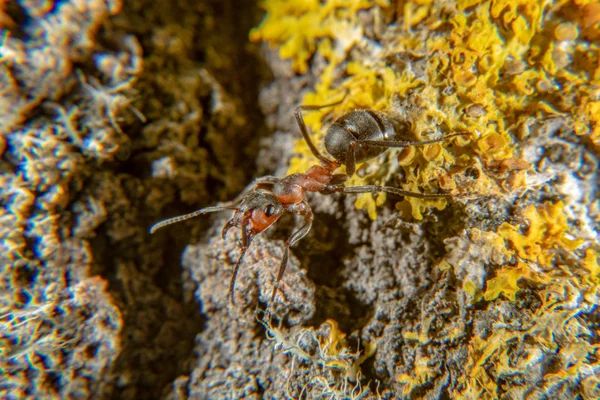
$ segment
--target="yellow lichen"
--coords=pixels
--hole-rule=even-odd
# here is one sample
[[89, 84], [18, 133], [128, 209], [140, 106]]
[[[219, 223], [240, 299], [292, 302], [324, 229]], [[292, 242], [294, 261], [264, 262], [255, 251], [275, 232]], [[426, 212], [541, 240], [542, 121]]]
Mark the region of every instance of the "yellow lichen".
[[509, 300], [514, 301], [519, 290], [518, 281], [523, 278], [530, 278], [536, 280], [540, 280], [534, 272], [525, 263], [520, 263], [515, 267], [504, 267], [496, 271], [496, 277], [487, 281], [487, 288], [483, 296], [486, 301], [490, 301], [495, 299], [502, 294]]
[[343, 361], [337, 357], [345, 348], [345, 341], [346, 335], [338, 329], [339, 327], [336, 321], [329, 319], [325, 321], [329, 326], [329, 334], [321, 345], [323, 354], [330, 360], [325, 363], [329, 366], [339, 368], [347, 368]]
[[[264, 38], [291, 59], [296, 72], [305, 72], [315, 51], [328, 62], [315, 73], [318, 82], [304, 97], [303, 104], [326, 104], [345, 99], [334, 107], [307, 114], [306, 123], [320, 147], [328, 124], [353, 108], [367, 108], [397, 113], [411, 122], [412, 130], [405, 139], [424, 140], [456, 132], [466, 133], [437, 145], [414, 149], [392, 149], [359, 167], [362, 173], [349, 181], [348, 186], [370, 184], [396, 184], [398, 175], [404, 176], [401, 189], [429, 193], [449, 192], [488, 195], [527, 190], [531, 165], [520, 158], [520, 141], [529, 139], [531, 122], [560, 117], [592, 146], [600, 146], [600, 6], [596, 0], [459, 0], [453, 3], [440, 0], [408, 0], [391, 3], [399, 22], [376, 40], [381, 47], [359, 40], [347, 23], [355, 20], [345, 2], [333, 18], [320, 13], [334, 1], [304, 1], [301, 12], [291, 6], [276, 8], [283, 0], [267, 0], [269, 15], [252, 39]], [[450, 392], [450, 398], [524, 398], [530, 395], [530, 366], [548, 354], [555, 354], [562, 364], [537, 379], [552, 387], [570, 379], [580, 387], [583, 398], [600, 398], [597, 360], [600, 355], [599, 346], [588, 339], [600, 334], [583, 321], [581, 310], [589, 311], [600, 302], [600, 271], [597, 248], [581, 249], [586, 243], [572, 235], [562, 201], [524, 208], [515, 219], [490, 232], [470, 228], [469, 239], [487, 251], [485, 283], [469, 276], [461, 285], [473, 302], [487, 301], [492, 308], [534, 292], [542, 305], [519, 312], [520, 327], [501, 312], [485, 338], [474, 334], [468, 345], [468, 358], [464, 373]], [[436, 378], [427, 355], [416, 356], [413, 372], [397, 374], [404, 397]], [[449, 202], [444, 199], [433, 201], [407, 197], [395, 207], [405, 217], [420, 219], [433, 207], [443, 209]], [[289, 172], [303, 172], [316, 162], [305, 143], [299, 142]], [[374, 218], [382, 197], [365, 194], [358, 197], [355, 204]], [[430, 342], [425, 325], [415, 331], [403, 333], [405, 341], [424, 345]], [[457, 268], [458, 262], [440, 261], [440, 269]], [[387, 3], [370, 2], [365, 8], [387, 7]], [[299, 21], [303, 18], [319, 21], [312, 27]], [[324, 20], [333, 28], [326, 32], [320, 31]]]
[[[515, 225], [504, 222], [496, 232], [480, 232], [479, 236], [486, 238], [487, 245], [497, 249], [495, 254], [506, 253], [502, 258], [516, 260], [516, 266], [506, 265], [496, 270], [496, 276], [487, 281], [487, 289], [483, 295], [486, 301], [492, 301], [502, 294], [510, 300], [514, 301], [519, 288], [518, 283], [520, 279], [525, 278], [541, 284], [549, 283], [549, 276], [553, 271], [553, 262], [557, 249], [572, 251], [582, 245], [583, 240], [569, 237], [569, 225], [564, 210], [564, 203], [560, 201], [555, 203], [547, 203], [538, 207], [530, 206], [522, 212], [523, 223]], [[596, 254], [591, 250], [587, 251], [583, 266], [590, 271], [590, 277], [583, 279], [592, 283], [598, 272], [594, 263]], [[473, 284], [465, 281], [464, 288], [470, 295], [474, 296]], [[471, 240], [478, 241], [476, 237], [472, 235]]]
[[[582, 310], [590, 310], [598, 304], [600, 287], [600, 269], [597, 252], [593, 249], [587, 249], [581, 261], [568, 265], [555, 260], [556, 250], [575, 251], [583, 244], [583, 240], [570, 237], [570, 230], [563, 203], [559, 201], [538, 206], [531, 206], [523, 210], [521, 224], [503, 223], [496, 232], [487, 232], [483, 235], [490, 244], [501, 241], [509, 259], [518, 260], [515, 266], [504, 265], [496, 270], [494, 278], [488, 279], [483, 298], [487, 301], [500, 301], [501, 295], [509, 301], [514, 301], [518, 293], [528, 282], [538, 289], [538, 297], [543, 301], [540, 308], [532, 310], [524, 310], [520, 318], [531, 323], [525, 330], [511, 328], [511, 321], [498, 320], [491, 337], [483, 338], [476, 336], [469, 343], [469, 359], [465, 375], [457, 380], [464, 385], [453, 393], [453, 398], [497, 398], [501, 387], [489, 376], [517, 376], [527, 374], [529, 365], [540, 351], [559, 352], [560, 360], [578, 360], [544, 376], [545, 385], [549, 385], [567, 379], [586, 379], [586, 392], [598, 394], [599, 390], [592, 388], [595, 381], [582, 374], [586, 367], [582, 361], [597, 351], [599, 345], [591, 345], [587, 340], [591, 332], [578, 317]], [[475, 299], [480, 292], [474, 282], [466, 281], [462, 288]], [[528, 387], [512, 384], [509, 390], [513, 397], [521, 397]], [[559, 347], [556, 337], [564, 338]], [[525, 341], [527, 337], [534, 341]]]
[[360, 371], [360, 366], [364, 361], [375, 353], [377, 344], [368, 342], [363, 342], [363, 353], [352, 359], [346, 356], [351, 353], [346, 340], [346, 335], [340, 330], [337, 322], [333, 320], [329, 319], [323, 323], [329, 326], [329, 334], [320, 343], [321, 355], [327, 367], [335, 368], [343, 371], [350, 380], [357, 381]]
[[359, 349], [351, 348], [346, 338], [346, 334], [341, 331], [338, 324], [335, 320], [328, 319], [316, 329], [313, 327], [303, 328], [294, 332], [284, 332], [279, 327], [271, 325], [270, 321], [264, 320], [260, 321], [267, 331], [267, 339], [276, 343], [276, 348], [281, 348], [284, 353], [289, 354], [311, 364], [316, 368], [320, 368], [322, 372], [334, 370], [344, 378], [339, 382], [333, 384], [332, 388], [338, 384], [345, 385], [349, 381], [356, 382], [360, 380], [361, 375], [360, 366], [376, 352], [376, 343], [362, 342]]
[[417, 332], [405, 332], [403, 335], [404, 339], [408, 341], [414, 341], [423, 344], [429, 343], [429, 339], [427, 335], [423, 333]]
[[414, 159], [417, 154], [416, 148], [414, 147], [409, 147], [402, 149], [399, 153], [397, 157], [398, 162], [400, 166], [407, 166], [413, 163]]
[[598, 253], [592, 249], [588, 249], [584, 258], [583, 263], [584, 268], [589, 271], [589, 275], [583, 278], [585, 283], [591, 285], [595, 285], [600, 286], [600, 266], [598, 261], [599, 257]]
[[[587, 340], [593, 333], [578, 316], [581, 311], [569, 309], [568, 305], [578, 293], [572, 286], [570, 292], [559, 292], [555, 289], [569, 287], [568, 281], [564, 279], [555, 279], [554, 288], [545, 290], [553, 293], [554, 303], [545, 305], [525, 317], [532, 322], [523, 329], [511, 329], [511, 320], [506, 320], [500, 312], [497, 323], [490, 337], [483, 338], [477, 335], [470, 341], [468, 362], [466, 367], [467, 373], [458, 379], [458, 389], [453, 390], [452, 397], [459, 399], [481, 398], [486, 399], [498, 398], [501, 392], [514, 398], [523, 398], [530, 388], [527, 380], [511, 384], [506, 392], [506, 387], [502, 388], [492, 376], [505, 376], [526, 377], [533, 363], [539, 364], [543, 355], [555, 353], [559, 364], [550, 372], [546, 372], [543, 376], [544, 386], [551, 387], [568, 379], [576, 382], [582, 379], [588, 380], [590, 375], [585, 371], [589, 369], [588, 357], [594, 357], [600, 345], [590, 344]], [[586, 385], [586, 392], [594, 395], [585, 398], [597, 398], [599, 390], [593, 387], [594, 380], [589, 380]]]
[[428, 357], [420, 354], [415, 360], [413, 374], [411, 375], [404, 373], [397, 376], [397, 379], [399, 383], [403, 384], [402, 393], [403, 396], [408, 396], [415, 389], [427, 384], [438, 375], [435, 368], [433, 368], [435, 362]]
[[551, 249], [562, 248], [570, 250], [575, 249], [584, 242], [580, 239], [570, 239], [568, 233], [569, 227], [567, 219], [564, 213], [564, 203], [560, 201], [554, 204], [548, 203], [538, 208], [532, 205], [523, 212], [523, 216], [528, 222], [528, 227], [521, 233], [523, 229], [519, 226], [509, 224], [505, 223], [500, 226], [498, 233], [505, 238], [509, 247], [515, 250], [517, 255], [522, 259], [530, 261], [536, 261], [543, 266], [549, 266], [554, 255]]
[[358, 12], [376, 6], [385, 7], [389, 5], [387, 0], [303, 0], [299, 1], [283, 0], [266, 0], [261, 3], [267, 13], [265, 18], [259, 27], [251, 31], [250, 36], [251, 41], [267, 41], [274, 47], [279, 47], [280, 58], [292, 60], [294, 70], [300, 73], [306, 73], [308, 66], [308, 61], [316, 51], [321, 41], [325, 38], [335, 39], [341, 53], [347, 50], [364, 35], [357, 25]]
[[567, 22], [559, 24], [554, 31], [556, 39], [561, 41], [564, 40], [570, 41], [575, 39], [579, 36], [578, 28], [576, 25], [570, 22]]
[[482, 293], [474, 282], [470, 281], [465, 281], [463, 285], [463, 290], [464, 290], [470, 295], [472, 300], [471, 299], [472, 303], [476, 303], [480, 301], [483, 297]]
[[358, 196], [355, 203], [355, 207], [360, 210], [361, 209], [365, 209], [372, 220], [376, 220], [376, 207], [381, 205], [385, 203], [386, 196], [385, 193], [380, 193], [375, 197], [369, 193], [363, 193]]

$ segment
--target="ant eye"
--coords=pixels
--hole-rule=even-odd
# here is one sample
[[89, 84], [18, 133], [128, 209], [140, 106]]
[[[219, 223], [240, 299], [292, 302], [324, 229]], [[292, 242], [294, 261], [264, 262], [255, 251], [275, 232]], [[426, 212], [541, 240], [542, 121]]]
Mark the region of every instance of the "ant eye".
[[264, 211], [267, 217], [268, 217], [272, 216], [275, 212], [275, 207], [271, 204], [270, 204], [266, 207], [265, 207]]

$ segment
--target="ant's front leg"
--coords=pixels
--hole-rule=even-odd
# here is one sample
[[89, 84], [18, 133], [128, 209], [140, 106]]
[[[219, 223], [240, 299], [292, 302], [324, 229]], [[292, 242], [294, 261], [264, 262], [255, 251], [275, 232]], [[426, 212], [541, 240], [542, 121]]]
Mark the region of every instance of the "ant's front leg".
[[307, 202], [303, 201], [296, 204], [290, 205], [287, 209], [288, 212], [304, 216], [304, 223], [299, 229], [292, 233], [286, 242], [282, 259], [280, 265], [276, 280], [274, 284], [272, 295], [268, 305], [267, 306], [266, 315], [268, 316], [271, 305], [274, 301], [276, 294], [278, 290], [280, 281], [285, 273], [289, 256], [289, 249], [300, 240], [307, 235], [311, 228], [313, 219], [313, 214]]
[[230, 282], [229, 291], [230, 300], [232, 305], [235, 305], [235, 298], [234, 293], [236, 280], [240, 266], [247, 251], [252, 242], [254, 235], [252, 235], [249, 229], [249, 225], [245, 224], [242, 228], [242, 239], [240, 249], [241, 247], [241, 252], [237, 260], [233, 270], [233, 274]]
[[338, 104], [342, 103], [345, 98], [345, 95], [342, 100], [332, 103], [324, 105], [307, 105], [299, 106], [295, 109], [294, 114], [303, 137], [310, 149], [312, 153], [323, 165], [328, 167], [333, 170], [336, 165], [335, 161], [330, 160], [321, 154], [317, 148], [312, 141], [309, 134], [308, 129], [303, 119], [302, 112], [304, 110], [317, 110], [328, 107], [334, 106]]
[[348, 150], [346, 156], [346, 173], [349, 177], [353, 176], [356, 170], [356, 148], [362, 145], [375, 147], [394, 148], [401, 148], [438, 143], [450, 138], [466, 134], [466, 132], [458, 133], [447, 135], [441, 138], [423, 141], [397, 141], [375, 140], [364, 140], [362, 139], [351, 141], [348, 146]]

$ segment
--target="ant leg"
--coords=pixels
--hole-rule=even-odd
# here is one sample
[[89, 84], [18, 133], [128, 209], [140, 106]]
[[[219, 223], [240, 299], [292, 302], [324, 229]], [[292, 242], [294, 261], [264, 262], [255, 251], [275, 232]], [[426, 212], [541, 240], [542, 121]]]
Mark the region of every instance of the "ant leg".
[[357, 140], [350, 142], [346, 158], [346, 174], [350, 177], [354, 175], [356, 167], [356, 147], [359, 145], [364, 145], [377, 147], [394, 148], [401, 148], [413, 146], [417, 146], [438, 143], [452, 137], [459, 136], [466, 134], [467, 132], [463, 133], [458, 133], [447, 135], [441, 138], [423, 141], [396, 141], [374, 140]]
[[462, 197], [462, 195], [442, 194], [425, 194], [417, 192], [406, 191], [398, 188], [385, 186], [368, 185], [366, 186], [340, 187], [335, 191], [346, 193], [377, 193], [384, 192], [394, 194], [398, 196], [406, 196], [424, 199], [451, 198]]
[[236, 262], [233, 272], [233, 274], [232, 278], [230, 282], [229, 291], [229, 295], [231, 304], [235, 306], [235, 298], [234, 294], [236, 278], [239, 270], [239, 268], [248, 248], [248, 246], [242, 246], [241, 254]]
[[313, 218], [312, 212], [308, 204], [304, 200], [301, 203], [291, 206], [288, 211], [294, 213], [304, 216], [304, 223], [298, 230], [292, 233], [286, 242], [283, 256], [280, 265], [277, 277], [274, 286], [270, 301], [267, 307], [267, 315], [271, 304], [274, 302], [276, 294], [278, 290], [280, 281], [285, 273], [289, 256], [289, 249], [305, 236], [311, 229]]
[[286, 269], [289, 256], [289, 252], [290, 244], [288, 239], [285, 244], [284, 252], [281, 261], [278, 273], [274, 286], [267, 310], [271, 307], [270, 306], [274, 301], [276, 295], [277, 289], [278, 291], [280, 281]]
[[229, 291], [230, 300], [232, 305], [235, 305], [235, 298], [234, 294], [236, 278], [238, 274], [239, 268], [246, 253], [252, 241], [253, 236], [249, 234], [245, 227], [242, 230], [242, 237], [241, 252], [236, 263], [234, 267], [233, 272], [232, 278], [230, 282]]
[[352, 141], [349, 145], [347, 154], [346, 155], [346, 174], [348, 177], [352, 177], [355, 173], [356, 169], [356, 153], [355, 155], [356, 147], [358, 142], [356, 141]]
[[357, 140], [358, 144], [364, 144], [370, 146], [382, 147], [391, 148], [399, 148], [424, 145], [438, 143], [453, 137], [466, 135], [469, 132], [463, 132], [459, 133], [455, 133], [444, 136], [438, 139], [434, 139], [423, 141], [392, 141], [370, 140]]
[[322, 155], [312, 141], [309, 134], [308, 129], [303, 119], [301, 111], [304, 110], [317, 110], [323, 108], [330, 107], [339, 104], [344, 101], [345, 95], [342, 100], [332, 103], [324, 105], [305, 105], [296, 107], [294, 113], [299, 127], [301, 131], [303, 137], [310, 149], [314, 156], [318, 159], [325, 165], [331, 167], [336, 164], [335, 162], [330, 160]]

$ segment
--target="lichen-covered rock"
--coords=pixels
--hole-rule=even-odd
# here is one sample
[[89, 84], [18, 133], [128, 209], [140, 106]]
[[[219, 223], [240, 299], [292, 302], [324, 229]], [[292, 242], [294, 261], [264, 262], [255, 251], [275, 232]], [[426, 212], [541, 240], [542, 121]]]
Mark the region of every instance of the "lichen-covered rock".
[[[258, 306], [259, 299], [263, 304], [270, 299], [274, 275], [278, 268], [283, 245], [258, 237], [244, 259], [234, 293], [236, 305], [230, 304], [229, 285], [233, 266], [239, 256], [238, 233], [224, 240], [215, 238], [205, 245], [189, 245], [184, 253], [183, 264], [189, 271], [190, 277], [199, 285], [195, 295], [201, 300], [202, 312], [208, 319], [207, 326], [197, 337], [195, 350], [198, 356], [198, 360], [191, 374], [188, 389], [191, 398], [223, 398], [234, 397], [259, 398], [266, 391], [275, 397], [280, 397], [286, 381], [285, 377], [290, 367], [289, 362], [276, 355], [266, 339], [263, 329], [258, 329], [257, 318], [260, 314]], [[314, 312], [314, 288], [303, 271], [299, 270], [297, 260], [293, 257], [288, 264], [288, 272], [280, 284], [285, 296], [272, 305], [273, 311], [283, 316], [286, 323], [292, 326], [301, 325], [310, 319]], [[271, 360], [275, 356], [278, 362]]]
[[[233, 268], [239, 256], [239, 243], [242, 235], [237, 231], [232, 237], [211, 239], [208, 245], [188, 246], [183, 256], [183, 266], [188, 269], [192, 279], [199, 285], [196, 295], [201, 302], [203, 314], [211, 315], [217, 312], [231, 312], [229, 286]], [[238, 313], [245, 308], [252, 316], [259, 301], [265, 304], [270, 299], [276, 274], [278, 270], [284, 247], [281, 242], [273, 242], [259, 235], [255, 240], [246, 254], [242, 263], [233, 296], [239, 304]], [[284, 298], [277, 297], [278, 301], [271, 305], [273, 312], [285, 317], [287, 324], [297, 325], [310, 319], [314, 313], [314, 286], [307, 280], [306, 271], [300, 270], [297, 259], [292, 258], [280, 283]], [[220, 221], [223, 225], [226, 221]]]
[[[371, 108], [410, 122], [412, 138], [463, 131], [464, 135], [452, 141], [416, 149], [392, 150], [362, 165], [348, 185], [373, 184], [397, 185], [408, 190], [435, 190], [476, 194], [472, 199], [434, 202], [408, 198], [396, 205], [397, 213], [389, 212], [385, 197], [367, 194], [345, 200], [344, 207], [316, 200], [317, 218], [335, 215], [339, 222], [330, 232], [348, 232], [334, 244], [339, 249], [335, 284], [328, 287], [361, 316], [348, 323], [347, 312], [329, 309], [317, 299], [317, 314], [340, 320], [364, 342], [377, 344], [367, 378], [380, 383], [380, 394], [392, 398], [479, 398], [520, 397], [543, 398], [556, 392], [568, 397], [596, 398], [598, 394], [597, 327], [594, 316], [598, 294], [598, 155], [594, 92], [598, 84], [597, 57], [597, 21], [586, 2], [515, 3], [502, 1], [412, 2], [283, 2], [276, 0], [264, 2], [267, 15], [250, 39], [267, 41], [273, 50], [266, 52], [275, 72], [291, 68], [297, 75], [278, 72], [268, 93], [286, 97], [273, 89], [306, 78], [306, 93], [294, 96], [300, 104], [326, 104], [344, 100], [334, 107], [306, 114], [305, 120], [319, 144], [329, 123], [352, 108]], [[303, 172], [316, 161], [304, 142], [299, 140], [288, 173]], [[294, 104], [270, 101], [283, 107], [268, 110], [275, 115], [291, 115]], [[308, 270], [323, 270], [324, 261], [312, 256], [305, 258]], [[294, 123], [277, 117], [278, 131], [296, 130]], [[354, 208], [366, 208], [373, 223]], [[300, 258], [309, 245], [295, 251]], [[276, 50], [282, 62], [272, 57]]]
[[[0, 86], [0, 202], [0, 396], [51, 398], [312, 398], [599, 398], [597, 305], [600, 301], [598, 166], [599, 104], [597, 100], [600, 9], [588, 0], [538, 2], [498, 0], [423, 1], [369, 0], [262, 1], [266, 19], [249, 34], [251, 41], [266, 43], [263, 54], [274, 78], [258, 96], [258, 84], [266, 75], [246, 31], [258, 22], [253, 2], [204, 0], [171, 2], [74, 0], [57, 2], [23, 0], [0, 3]], [[204, 216], [149, 237], [147, 229], [153, 222], [234, 197], [255, 175], [300, 173], [317, 163], [298, 133], [292, 110], [298, 105], [340, 102], [333, 107], [306, 113], [305, 120], [318, 146], [331, 121], [355, 108], [375, 109], [407, 122], [406, 138], [414, 140], [461, 134], [443, 142], [415, 148], [391, 149], [360, 166], [348, 185], [379, 184], [432, 193], [469, 194], [461, 198], [434, 201], [378, 195], [307, 195], [315, 213], [313, 229], [293, 250], [269, 319], [259, 320], [271, 294], [285, 241], [294, 221], [286, 220], [254, 240], [237, 277], [234, 306], [227, 297], [232, 269], [239, 255], [239, 232], [218, 238], [224, 219]], [[264, 123], [276, 133], [264, 137]]]

